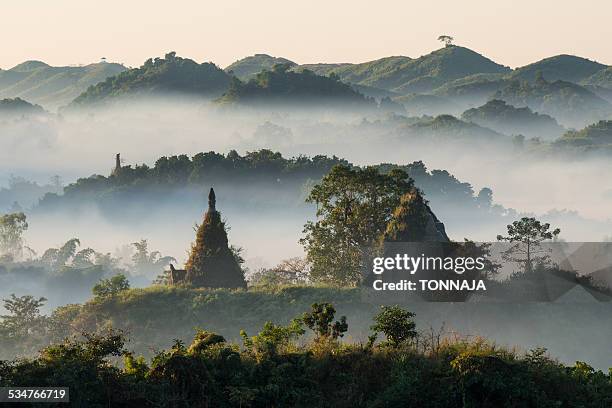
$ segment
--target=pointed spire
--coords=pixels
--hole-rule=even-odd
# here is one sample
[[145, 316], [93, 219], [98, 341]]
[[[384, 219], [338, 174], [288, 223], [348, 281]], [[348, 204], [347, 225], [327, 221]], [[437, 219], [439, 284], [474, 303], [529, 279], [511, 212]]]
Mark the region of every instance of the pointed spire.
[[214, 191], [215, 190], [211, 187], [208, 198], [208, 211], [211, 212], [215, 212], [216, 210], [216, 199]]

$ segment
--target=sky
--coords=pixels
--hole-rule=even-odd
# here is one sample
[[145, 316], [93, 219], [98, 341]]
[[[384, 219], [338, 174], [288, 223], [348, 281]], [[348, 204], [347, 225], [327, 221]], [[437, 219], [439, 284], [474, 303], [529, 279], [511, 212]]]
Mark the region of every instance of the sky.
[[280, 0], [240, 1], [176, 0], [169, 2], [110, 0], [101, 1], [81, 0], [21, 0], [3, 3], [0, 18], [0, 36], [3, 40], [0, 67], [6, 69], [26, 60], [41, 60], [53, 65], [73, 65], [97, 62], [102, 57], [131, 66], [138, 66], [149, 57], [160, 56], [171, 50], [200, 62], [211, 61], [223, 67], [245, 56], [262, 53], [288, 58], [298, 63], [333, 62], [361, 62], [391, 55], [421, 56], [441, 46], [436, 38], [442, 34], [453, 35], [458, 45], [466, 46], [504, 65], [516, 67], [561, 53], [578, 55], [612, 65], [612, 49], [608, 41], [612, 36], [612, 2], [608, 0], [561, 1], [557, 0], [516, 0], [501, 2], [486, 0], [393, 1], [329, 0], [292, 1]]

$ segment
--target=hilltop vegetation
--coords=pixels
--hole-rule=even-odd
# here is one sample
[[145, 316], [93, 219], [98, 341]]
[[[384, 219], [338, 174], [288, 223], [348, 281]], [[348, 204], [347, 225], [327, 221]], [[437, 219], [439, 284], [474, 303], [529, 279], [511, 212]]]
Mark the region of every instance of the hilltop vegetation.
[[15, 98], [13, 99], [4, 99], [0, 100], [0, 119], [4, 117], [24, 116], [45, 114], [45, 111], [41, 106], [32, 104], [19, 98]]
[[162, 58], [148, 59], [141, 67], [128, 70], [107, 79], [89, 88], [75, 99], [72, 105], [84, 105], [106, 101], [117, 97], [124, 96], [165, 94], [188, 95], [196, 97], [211, 98], [217, 97], [227, 90], [232, 77], [212, 63], [205, 63], [199, 64], [190, 59], [177, 57], [173, 51]]
[[491, 100], [484, 105], [477, 108], [469, 109], [462, 114], [462, 119], [497, 131], [509, 135], [514, 135], [521, 134], [528, 137], [535, 137], [552, 139], [560, 136], [564, 130], [551, 116], [535, 113], [527, 107], [520, 108], [516, 108], [500, 100]]
[[612, 149], [612, 120], [600, 121], [599, 122], [588, 126], [579, 131], [569, 131], [556, 143], [559, 145], [577, 147], [586, 147], [591, 148], [595, 147], [608, 149]]
[[264, 70], [270, 70], [277, 64], [287, 65], [291, 67], [295, 66], [297, 64], [287, 59], [278, 57], [273, 57], [266, 54], [256, 54], [253, 56], [246, 57], [235, 62], [225, 68], [225, 71], [243, 81], [248, 81]]
[[0, 98], [22, 98], [32, 103], [39, 104], [50, 110], [55, 110], [60, 107], [68, 104], [88, 88], [127, 69], [123, 65], [103, 62], [84, 66], [53, 67], [39, 61], [27, 61], [8, 70], [0, 70]]
[[608, 66], [587, 59], [571, 55], [564, 54], [547, 58], [517, 69], [512, 72], [511, 79], [518, 79], [531, 82], [535, 81], [538, 75], [542, 75], [547, 81], [562, 81], [578, 83], [606, 68]]
[[414, 92], [428, 92], [450, 81], [471, 75], [485, 73], [508, 73], [511, 69], [498, 64], [475, 52], [466, 48], [457, 46], [448, 46], [416, 59], [405, 57], [390, 57], [362, 64], [353, 64], [341, 66], [325, 71], [325, 74], [337, 74], [341, 80], [362, 85], [366, 85], [393, 91], [402, 94]]
[[289, 65], [275, 65], [273, 69], [260, 72], [256, 77], [246, 82], [234, 80], [229, 89], [218, 102], [225, 104], [234, 104], [253, 105], [257, 104], [281, 106], [289, 102], [298, 105], [331, 106], [359, 108], [376, 107], [374, 103], [356, 91], [350, 86], [340, 81], [335, 77], [320, 76], [310, 71], [292, 72]]

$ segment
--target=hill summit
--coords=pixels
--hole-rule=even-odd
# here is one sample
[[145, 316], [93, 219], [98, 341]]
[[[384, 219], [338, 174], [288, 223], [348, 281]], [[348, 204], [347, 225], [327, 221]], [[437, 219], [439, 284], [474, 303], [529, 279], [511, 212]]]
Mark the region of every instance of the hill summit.
[[163, 58], [148, 59], [141, 67], [130, 69], [93, 86], [74, 100], [73, 105], [83, 105], [100, 102], [122, 96], [151, 95], [160, 93], [167, 94], [175, 93], [210, 98], [219, 97], [228, 87], [232, 77], [213, 63], [204, 63], [200, 64], [190, 59], [178, 57], [175, 52], [170, 52]]

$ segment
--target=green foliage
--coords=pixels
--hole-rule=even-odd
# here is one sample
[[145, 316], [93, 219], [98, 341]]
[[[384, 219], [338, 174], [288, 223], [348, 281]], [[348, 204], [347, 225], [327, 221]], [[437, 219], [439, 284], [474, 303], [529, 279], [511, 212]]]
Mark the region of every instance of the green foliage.
[[130, 288], [129, 282], [126, 276], [122, 274], [118, 274], [108, 279], [103, 279], [92, 288], [92, 292], [95, 297], [100, 297], [113, 296], [117, 294]]
[[360, 283], [364, 248], [369, 248], [376, 244], [385, 230], [394, 210], [400, 202], [401, 196], [413, 189], [413, 182], [402, 169], [393, 169], [387, 174], [382, 174], [375, 167], [351, 168], [347, 166], [335, 166], [312, 191], [306, 201], [317, 204], [317, 222], [309, 221], [304, 228], [305, 235], [300, 242], [305, 246], [308, 261], [312, 263], [310, 275], [313, 280], [342, 285], [355, 285]]
[[511, 75], [512, 78], [529, 81], [533, 81], [538, 74], [550, 81], [556, 81], [558, 80], [578, 83], [605, 68], [605, 65], [583, 58], [571, 55], [556, 55], [516, 69]]
[[[0, 118], [5, 116], [16, 115], [39, 115], [45, 113], [44, 109], [38, 105], [34, 105], [18, 97], [13, 99], [0, 99]], [[1, 79], [2, 72], [0, 72], [0, 77]]]
[[533, 83], [521, 80], [512, 80], [495, 94], [493, 98], [503, 100], [512, 105], [519, 107], [526, 106], [539, 113], [549, 115], [555, 118], [562, 124], [566, 126], [582, 126], [607, 117], [612, 111], [612, 105], [582, 86], [570, 82], [560, 81], [548, 82], [545, 78], [541, 78]]
[[563, 132], [563, 128], [559, 125], [555, 119], [547, 115], [543, 115], [533, 112], [529, 107], [516, 108], [503, 101], [494, 99], [479, 107], [470, 109], [466, 111], [462, 114], [462, 119], [510, 135], [522, 134], [528, 137], [557, 137]]
[[[50, 386], [61, 384], [70, 388], [71, 405], [79, 407], [128, 406], [150, 407], [169, 406], [259, 407], [365, 407], [416, 406], [425, 408], [456, 407], [573, 407], [598, 408], [612, 404], [612, 377], [580, 361], [569, 368], [548, 357], [544, 349], [535, 349], [523, 355], [478, 339], [446, 341], [435, 348], [420, 351], [410, 347], [369, 347], [328, 342], [326, 351], [320, 353], [320, 342], [315, 341], [300, 347], [283, 347], [295, 336], [301, 335], [300, 330], [268, 323], [259, 335], [248, 339], [244, 352], [214, 333], [198, 330], [191, 345], [187, 348], [179, 339], [169, 348], [158, 352], [149, 363], [124, 349], [125, 338], [120, 332], [110, 332], [97, 335], [85, 334], [81, 340], [73, 339], [44, 348], [37, 358], [0, 362], [0, 386]], [[111, 363], [123, 354], [124, 370], [119, 369]], [[274, 352], [253, 353], [256, 342], [268, 351], [272, 348]]]
[[214, 97], [221, 95], [229, 85], [231, 77], [213, 63], [205, 63], [199, 64], [190, 59], [178, 57], [174, 52], [170, 52], [163, 58], [148, 59], [141, 67], [127, 70], [108, 78], [102, 82], [90, 87], [73, 101], [73, 106], [97, 103], [120, 96], [143, 94], [170, 93], [183, 93], [197, 96]]
[[264, 323], [263, 330], [259, 332], [256, 336], [249, 337], [245, 331], [241, 330], [240, 334], [242, 338], [245, 349], [257, 355], [272, 355], [282, 351], [286, 351], [290, 348], [292, 341], [298, 338], [305, 333], [300, 319], [292, 319], [288, 326], [277, 325], [269, 321]]
[[413, 319], [415, 314], [403, 309], [398, 306], [381, 306], [381, 310], [374, 318], [375, 324], [370, 328], [374, 331], [374, 336], [382, 332], [385, 336], [389, 345], [393, 347], [397, 347], [410, 342], [417, 337], [416, 324]]
[[333, 322], [336, 311], [333, 305], [330, 303], [324, 302], [326, 303], [316, 303], [312, 304], [310, 312], [305, 312], [301, 318], [305, 325], [313, 331], [315, 332], [317, 340], [334, 340], [344, 336], [344, 334], [348, 329], [348, 325], [346, 320], [346, 316], [342, 316], [339, 321]]
[[292, 66], [296, 65], [295, 63], [284, 58], [274, 57], [264, 54], [256, 54], [252, 56], [246, 57], [235, 62], [225, 68], [225, 71], [235, 76], [241, 80], [248, 80], [254, 77], [262, 71], [272, 69], [275, 65], [280, 64]]
[[344, 81], [361, 85], [366, 85], [393, 91], [402, 94], [418, 92], [426, 93], [450, 81], [471, 75], [487, 73], [508, 73], [511, 69], [498, 64], [483, 56], [467, 48], [456, 46], [447, 46], [416, 59], [411, 59], [407, 57], [390, 57], [362, 64], [345, 64], [335, 67], [308, 67], [326, 74], [335, 73]]
[[571, 130], [565, 133], [555, 144], [559, 146], [588, 147], [586, 148], [599, 147], [605, 147], [612, 148], [612, 120], [603, 120], [593, 124], [592, 124], [578, 131]]
[[270, 70], [265, 70], [256, 75], [256, 77], [245, 83], [237, 79], [232, 82], [228, 90], [218, 102], [225, 104], [235, 103], [246, 104], [284, 104], [288, 103], [299, 104], [316, 104], [316, 106], [339, 104], [344, 107], [350, 106], [354, 107], [375, 107], [372, 101], [367, 99], [361, 94], [348, 85], [336, 79], [317, 75], [308, 70], [297, 72], [289, 71], [291, 64], [277, 64]]

